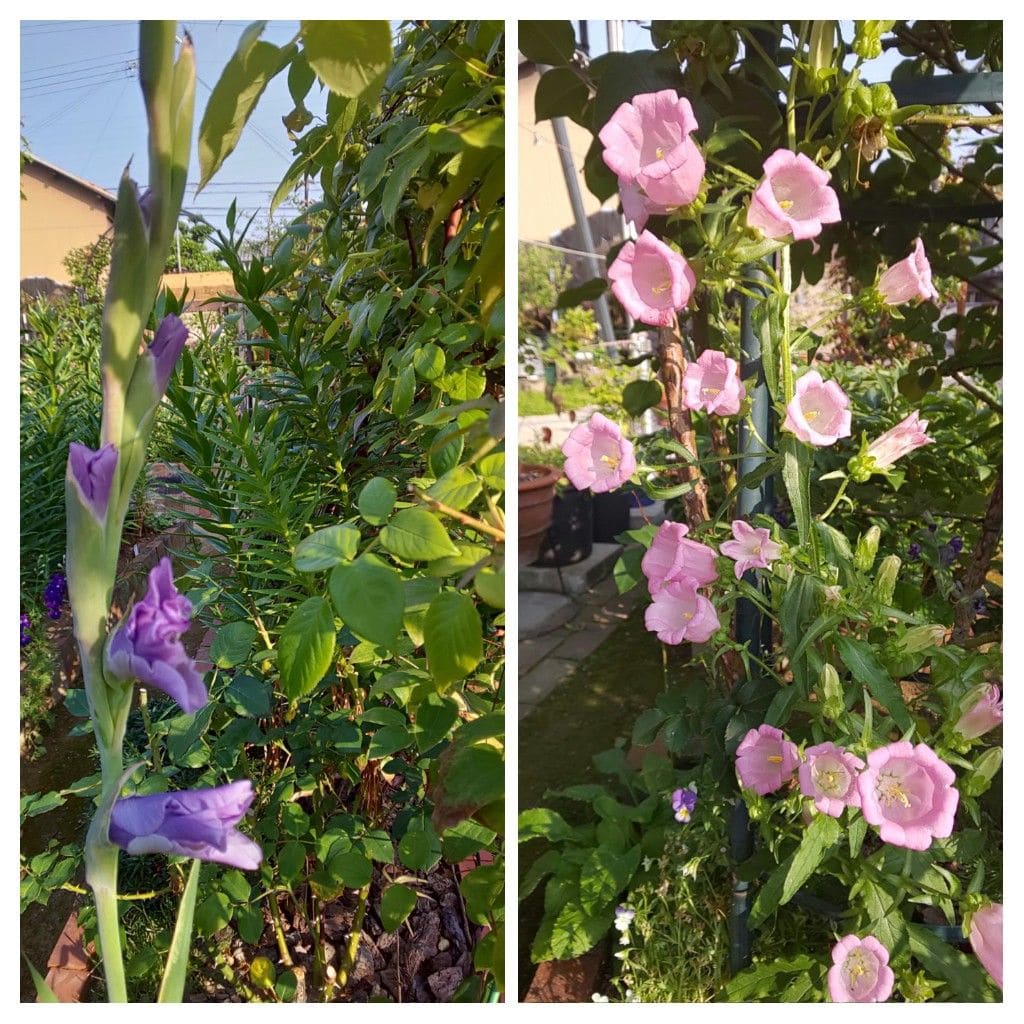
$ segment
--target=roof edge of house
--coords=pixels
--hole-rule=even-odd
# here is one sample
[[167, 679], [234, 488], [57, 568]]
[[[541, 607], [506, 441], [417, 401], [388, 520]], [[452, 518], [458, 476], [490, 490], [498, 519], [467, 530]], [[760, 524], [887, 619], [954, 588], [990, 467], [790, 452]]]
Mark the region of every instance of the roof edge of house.
[[92, 182], [77, 176], [58, 166], [34, 154], [24, 153], [27, 163], [37, 164], [77, 185], [82, 188], [96, 195], [113, 206], [116, 202], [116, 196]]

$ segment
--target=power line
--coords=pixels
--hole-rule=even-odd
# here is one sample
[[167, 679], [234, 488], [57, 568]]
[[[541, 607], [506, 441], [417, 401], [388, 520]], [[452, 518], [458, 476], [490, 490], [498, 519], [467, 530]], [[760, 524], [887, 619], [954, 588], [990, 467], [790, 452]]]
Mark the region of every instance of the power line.
[[[84, 31], [96, 29], [108, 29], [121, 26], [131, 26], [135, 23], [128, 21], [109, 21], [105, 22], [92, 22], [70, 23], [65, 27], [51, 28], [41, 28], [33, 33], [32, 28], [38, 26], [22, 27], [22, 35], [33, 37], [73, 31]], [[49, 24], [43, 21], [43, 25]]]
[[107, 72], [98, 79], [84, 79], [72, 84], [58, 88], [45, 88], [38, 92], [28, 93], [22, 92], [22, 99], [37, 99], [70, 91], [74, 91], [93, 84], [102, 85], [133, 77], [132, 70], [126, 69], [112, 73]]
[[136, 54], [135, 48], [106, 54], [98, 55], [73, 61], [69, 61], [33, 68], [21, 68], [21, 75], [29, 74], [31, 75], [56, 69], [73, 67], [82, 64], [94, 63], [113, 58], [127, 57]]

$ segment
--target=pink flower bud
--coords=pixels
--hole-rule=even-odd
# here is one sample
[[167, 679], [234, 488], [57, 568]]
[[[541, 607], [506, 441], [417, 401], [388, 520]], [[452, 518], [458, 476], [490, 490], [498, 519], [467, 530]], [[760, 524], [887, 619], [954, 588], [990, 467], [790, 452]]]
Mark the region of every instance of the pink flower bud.
[[882, 1002], [888, 999], [892, 991], [894, 980], [894, 973], [888, 965], [889, 952], [875, 937], [869, 936], [861, 939], [851, 933], [842, 939], [832, 949], [833, 966], [828, 971], [829, 994], [833, 1002]]
[[648, 231], [644, 231], [635, 243], [630, 241], [623, 246], [608, 272], [614, 294], [633, 318], [652, 326], [669, 326], [673, 323], [676, 311], [685, 307], [696, 284], [696, 277], [684, 258]]
[[966, 739], [974, 739], [1002, 724], [1003, 710], [999, 686], [992, 684], [985, 684], [973, 689], [963, 703], [966, 707], [955, 726], [956, 731]]
[[783, 429], [791, 431], [804, 443], [820, 447], [830, 445], [840, 438], [849, 436], [851, 432], [850, 399], [835, 381], [824, 381], [817, 371], [813, 370], [806, 373], [796, 382], [794, 397], [788, 405]]
[[815, 238], [821, 231], [823, 224], [838, 222], [841, 218], [837, 195], [829, 185], [830, 174], [819, 167], [805, 155], [779, 148], [764, 163], [764, 178], [753, 193], [747, 217], [748, 226], [760, 229], [768, 238], [781, 239], [791, 235], [795, 240]]
[[929, 421], [919, 420], [919, 411], [915, 410], [898, 424], [871, 442], [865, 455], [874, 459], [876, 469], [883, 469], [891, 466], [894, 462], [918, 448], [935, 441], [925, 433]]
[[974, 953], [1001, 990], [1003, 986], [1003, 904], [992, 903], [977, 911], [971, 915], [969, 930], [969, 940]]
[[706, 349], [696, 360], [688, 363], [683, 377], [683, 405], [692, 410], [703, 409], [710, 414], [729, 416], [738, 414], [746, 393], [738, 372], [738, 363], [720, 351]]
[[937, 300], [938, 294], [932, 283], [931, 268], [925, 252], [922, 240], [918, 238], [915, 242], [913, 251], [905, 258], [887, 269], [878, 281], [877, 289], [884, 302], [891, 305], [903, 303], [916, 298], [924, 300]]

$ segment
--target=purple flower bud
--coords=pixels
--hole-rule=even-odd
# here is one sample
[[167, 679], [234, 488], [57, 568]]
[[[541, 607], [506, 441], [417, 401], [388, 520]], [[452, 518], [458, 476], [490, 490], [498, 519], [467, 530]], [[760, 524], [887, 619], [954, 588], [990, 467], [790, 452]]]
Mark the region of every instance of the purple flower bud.
[[672, 796], [672, 804], [675, 820], [681, 823], [689, 823], [697, 803], [697, 795], [696, 791], [688, 788], [676, 789]]
[[20, 617], [20, 646], [25, 647], [31, 643], [31, 636], [28, 634], [32, 624], [30, 618], [27, 614], [22, 613]]
[[133, 855], [159, 853], [182, 856], [220, 863], [245, 870], [257, 869], [262, 859], [262, 851], [259, 845], [234, 828], [248, 810], [254, 798], [252, 783], [246, 779], [215, 788], [119, 798], [113, 806], [109, 831], [109, 840]]
[[907, 557], [909, 561], [916, 561], [920, 558], [921, 552], [921, 546], [916, 543], [911, 543], [908, 548], [907, 553]]
[[43, 602], [47, 609], [49, 618], [56, 620], [60, 618], [62, 606], [67, 596], [67, 587], [66, 576], [61, 572], [56, 572], [51, 576], [43, 593]]
[[980, 617], [985, 616], [987, 612], [987, 605], [985, 599], [982, 597], [978, 597], [974, 599], [973, 607], [975, 614]]
[[161, 396], [165, 392], [175, 365], [185, 345], [188, 335], [188, 330], [180, 319], [171, 313], [162, 320], [149, 347], [149, 352], [154, 360], [154, 374], [157, 391]]
[[155, 195], [151, 189], [147, 188], [139, 194], [138, 201], [140, 212], [147, 229], [151, 229], [152, 220], [155, 204]]
[[71, 442], [69, 446], [68, 471], [83, 504], [87, 505], [96, 517], [101, 520], [105, 518], [118, 459], [118, 452], [114, 444], [108, 444], [96, 451], [83, 444]]
[[953, 536], [950, 541], [950, 547], [955, 554], [959, 555], [963, 548], [963, 542], [962, 538], [958, 536]]
[[133, 606], [110, 640], [105, 667], [110, 675], [124, 679], [133, 678], [162, 690], [174, 699], [185, 713], [192, 713], [207, 704], [208, 696], [202, 677], [187, 654], [178, 637], [187, 630], [192, 610], [190, 602], [175, 589], [170, 559], [165, 557], [150, 573], [147, 593], [144, 599]]

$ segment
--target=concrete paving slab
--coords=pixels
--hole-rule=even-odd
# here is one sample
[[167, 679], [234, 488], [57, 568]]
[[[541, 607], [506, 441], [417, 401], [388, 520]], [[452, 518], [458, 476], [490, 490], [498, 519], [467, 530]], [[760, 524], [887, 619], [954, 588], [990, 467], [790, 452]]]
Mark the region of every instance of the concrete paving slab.
[[519, 663], [518, 670], [520, 678], [530, 670], [564, 641], [564, 629], [558, 629], [540, 636], [529, 637], [520, 640], [518, 646]]
[[520, 589], [519, 598], [519, 640], [542, 635], [551, 632], [571, 619], [576, 614], [576, 606], [570, 598], [560, 593], [542, 592]]
[[622, 550], [622, 546], [617, 544], [595, 544], [591, 555], [586, 559], [573, 565], [556, 568], [544, 568], [533, 566], [521, 567], [519, 571], [520, 590], [557, 592], [575, 596], [582, 596], [588, 593], [599, 583], [609, 577]]
[[607, 629], [597, 625], [580, 630], [569, 632], [566, 638], [561, 642], [553, 652], [555, 657], [577, 661], [581, 661], [587, 657], [600, 646], [603, 641], [609, 637], [610, 633]]
[[541, 701], [561, 683], [570, 676], [577, 666], [575, 661], [554, 657], [546, 658], [524, 677], [519, 681], [519, 699], [528, 703], [535, 704]]

